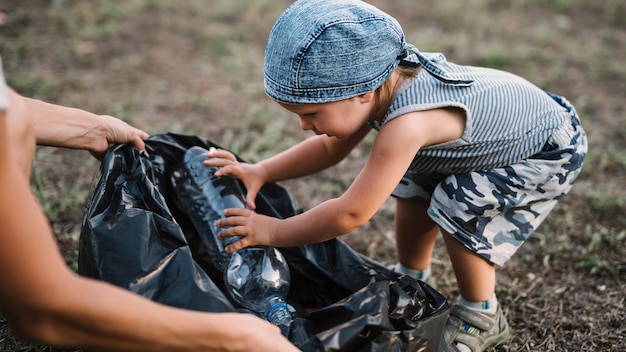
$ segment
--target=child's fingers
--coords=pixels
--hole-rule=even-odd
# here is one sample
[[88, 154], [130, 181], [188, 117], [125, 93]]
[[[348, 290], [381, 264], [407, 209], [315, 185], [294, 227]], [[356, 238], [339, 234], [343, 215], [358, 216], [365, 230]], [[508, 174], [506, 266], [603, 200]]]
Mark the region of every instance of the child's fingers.
[[219, 158], [228, 160], [233, 161], [237, 161], [237, 160], [234, 154], [226, 150], [222, 149], [218, 149], [214, 147], [211, 147], [207, 155], [210, 158]]
[[239, 240], [225, 247], [225, 251], [231, 253], [237, 250], [247, 247], [251, 245], [249, 242], [247, 237], [241, 237]]

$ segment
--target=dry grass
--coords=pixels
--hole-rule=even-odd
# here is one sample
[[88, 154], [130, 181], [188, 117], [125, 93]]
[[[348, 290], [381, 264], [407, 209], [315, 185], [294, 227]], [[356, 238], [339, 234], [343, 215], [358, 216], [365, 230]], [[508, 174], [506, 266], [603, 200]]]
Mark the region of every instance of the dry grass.
[[[626, 351], [625, 313], [626, 269], [624, 242], [626, 235], [626, 114], [624, 102], [626, 87], [626, 5], [622, 0], [591, 1], [485, 0], [462, 2], [453, 0], [397, 1], [377, 0], [372, 2], [396, 16], [405, 29], [407, 39], [424, 51], [442, 51], [452, 61], [500, 68], [520, 74], [546, 89], [565, 96], [576, 105], [590, 138], [590, 149], [585, 168], [577, 184], [538, 231], [499, 272], [498, 294], [515, 333], [508, 347], [499, 347], [497, 351]], [[122, 2], [8, 0], [1, 5], [11, 12], [12, 23], [0, 29], [0, 51], [9, 83], [23, 94], [96, 112], [116, 115], [154, 134], [169, 131], [196, 134], [233, 149], [249, 160], [257, 160], [282, 150], [305, 136], [295, 120], [264, 96], [262, 84], [262, 62], [264, 46], [271, 24], [290, 2], [285, 0], [199, 1], [130, 0]], [[33, 184], [52, 223], [69, 266], [75, 267], [77, 240], [84, 203], [97, 171], [97, 164], [87, 153], [41, 148], [37, 156]], [[304, 209], [343, 192], [367, 157], [367, 142], [336, 168], [307, 179], [284, 183]], [[392, 228], [393, 208], [390, 202], [361, 230], [343, 238], [356, 249], [384, 263], [395, 260]], [[434, 269], [441, 291], [452, 298], [456, 296], [454, 278], [443, 247], [438, 246]], [[3, 324], [0, 328], [0, 350], [55, 350], [21, 341]]]

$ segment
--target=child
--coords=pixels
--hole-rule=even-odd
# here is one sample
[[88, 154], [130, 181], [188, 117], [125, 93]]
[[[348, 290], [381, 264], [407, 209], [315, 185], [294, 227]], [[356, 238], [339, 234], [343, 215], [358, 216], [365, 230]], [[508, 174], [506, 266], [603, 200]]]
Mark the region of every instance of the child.
[[228, 247], [228, 252], [252, 245], [293, 246], [322, 241], [351, 232], [366, 223], [391, 194], [397, 199], [395, 226], [398, 256], [396, 271], [426, 280], [430, 274], [430, 260], [437, 234], [441, 232], [448, 250], [460, 291], [458, 302], [452, 307], [444, 335], [449, 351], [482, 351], [509, 338], [509, 328], [495, 295], [495, 265], [503, 265], [539, 225], [556, 203], [571, 187], [579, 172], [586, 153], [586, 137], [575, 111], [567, 100], [543, 91], [516, 75], [492, 69], [463, 66], [447, 62], [443, 55], [422, 53], [405, 41], [402, 29], [392, 17], [361, 1], [299, 0], [287, 9], [276, 22], [270, 34], [265, 56], [265, 90], [268, 95], [286, 109], [298, 115], [303, 129], [313, 131], [316, 135], [275, 156], [254, 164], [239, 163], [226, 151], [213, 152], [209, 156], [218, 158], [205, 164], [222, 167], [217, 175], [231, 174], [241, 179], [247, 187], [247, 204], [253, 210], [255, 196], [263, 184], [311, 174], [338, 163], [374, 128], [378, 131], [367, 164], [342, 196], [324, 202], [301, 214], [284, 220], [263, 216], [246, 209], [229, 209], [218, 225], [224, 228], [218, 236], [242, 236], [241, 240]]

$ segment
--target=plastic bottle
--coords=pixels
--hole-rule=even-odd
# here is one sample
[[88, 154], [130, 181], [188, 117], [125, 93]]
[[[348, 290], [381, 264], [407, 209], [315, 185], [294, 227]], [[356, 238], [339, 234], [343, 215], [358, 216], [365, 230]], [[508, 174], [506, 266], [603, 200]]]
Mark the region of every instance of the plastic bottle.
[[233, 253], [224, 277], [227, 290], [231, 296], [243, 306], [253, 311], [261, 313], [266, 320], [280, 327], [283, 335], [287, 335], [288, 330], [293, 318], [294, 309], [284, 301], [289, 289], [289, 272], [284, 257], [275, 248], [263, 246], [264, 247], [248, 247], [237, 251]]
[[244, 307], [256, 313], [275, 325], [279, 326], [285, 336], [294, 317], [294, 309], [286, 303], [285, 299], [289, 289], [290, 275], [286, 260], [279, 251], [272, 247], [263, 246], [243, 248], [231, 254], [224, 251], [224, 247], [238, 240], [239, 237], [229, 237], [222, 241], [215, 236], [221, 229], [216, 226], [217, 220], [224, 217], [223, 210], [229, 208], [245, 208], [245, 197], [238, 181], [230, 175], [215, 177], [216, 167], [207, 167], [203, 163], [207, 158], [208, 150], [197, 146], [191, 148], [186, 152], [184, 160], [185, 167], [174, 175], [177, 197], [183, 208], [188, 208], [190, 217], [211, 255], [213, 265], [224, 274], [224, 284], [231, 297]]

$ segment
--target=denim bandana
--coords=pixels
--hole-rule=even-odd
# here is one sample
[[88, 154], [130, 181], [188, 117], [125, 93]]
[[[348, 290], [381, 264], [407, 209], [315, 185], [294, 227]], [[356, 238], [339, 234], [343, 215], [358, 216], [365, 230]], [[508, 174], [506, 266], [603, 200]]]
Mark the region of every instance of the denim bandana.
[[392, 17], [373, 6], [360, 0], [299, 0], [286, 9], [273, 26], [267, 43], [264, 62], [264, 82], [266, 94], [276, 102], [288, 104], [323, 103], [347, 99], [376, 90], [389, 78], [398, 65], [419, 65], [442, 82], [463, 85], [472, 84], [469, 80], [457, 79], [417, 50], [414, 46], [406, 43], [403, 31], [398, 22]]
[[474, 81], [469, 79], [455, 78], [444, 69], [428, 58], [423, 54], [413, 45], [407, 43], [400, 54], [397, 58], [402, 66], [416, 67], [420, 65], [430, 74], [441, 82], [461, 86], [470, 86]]

